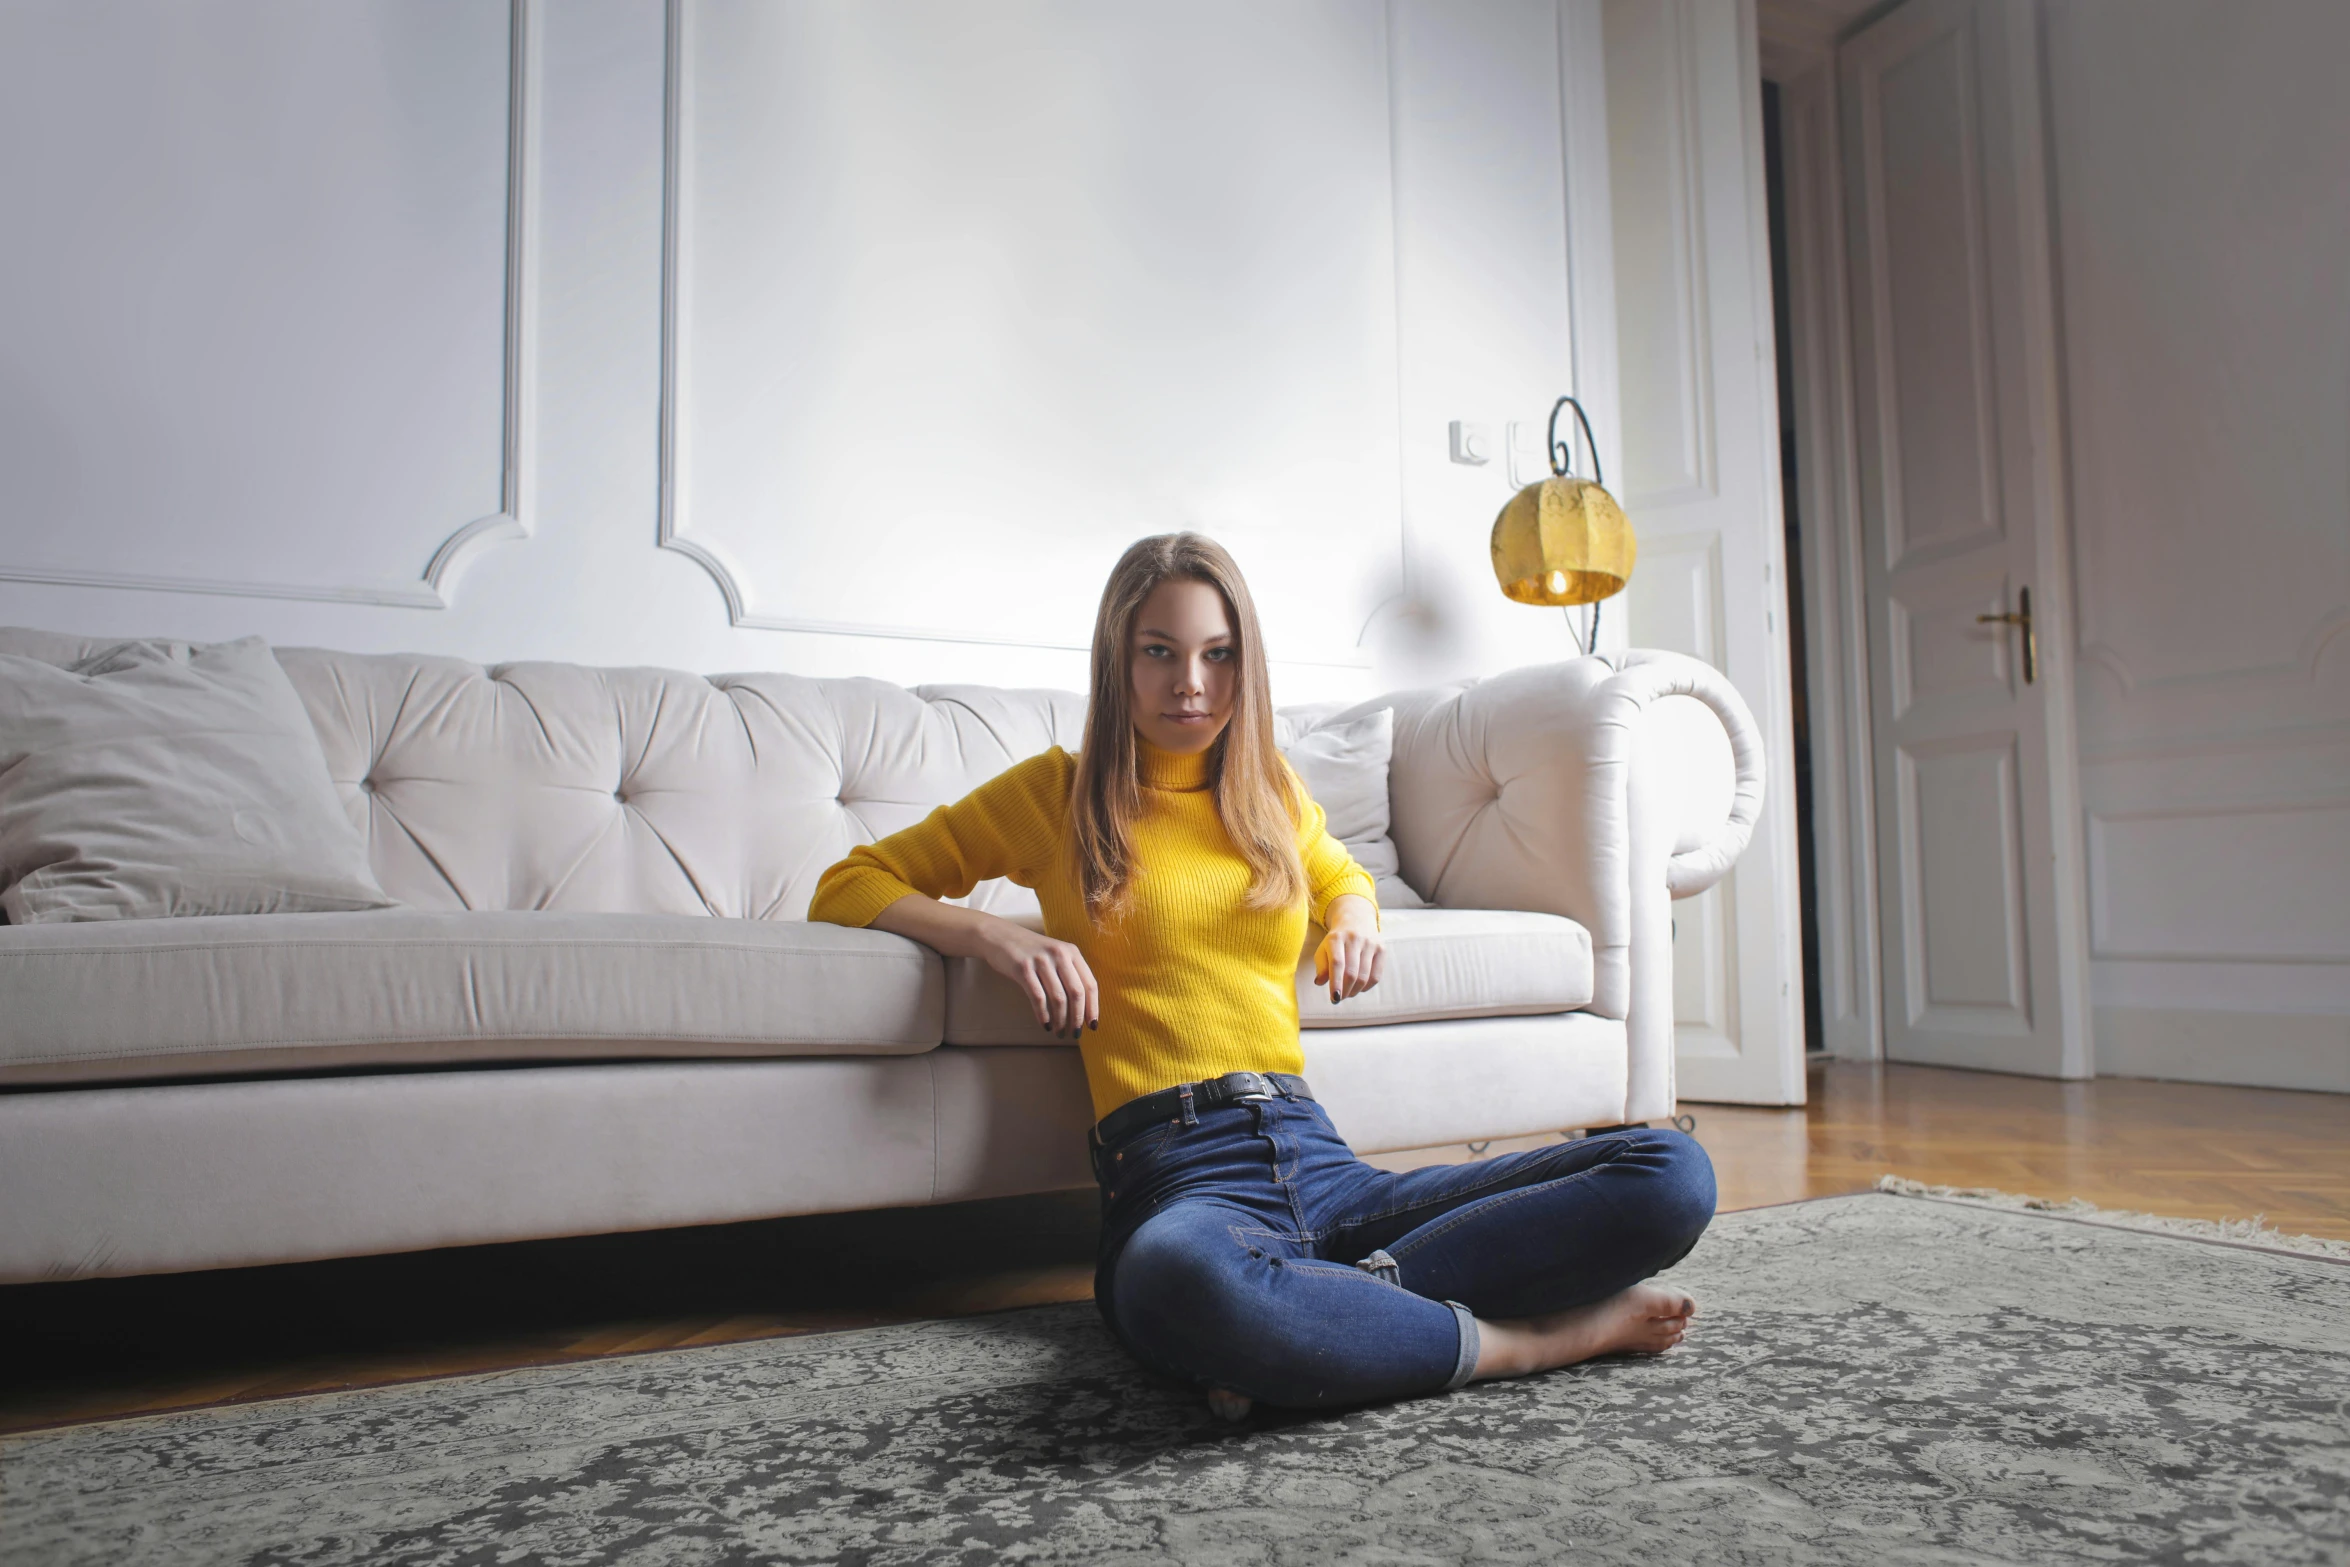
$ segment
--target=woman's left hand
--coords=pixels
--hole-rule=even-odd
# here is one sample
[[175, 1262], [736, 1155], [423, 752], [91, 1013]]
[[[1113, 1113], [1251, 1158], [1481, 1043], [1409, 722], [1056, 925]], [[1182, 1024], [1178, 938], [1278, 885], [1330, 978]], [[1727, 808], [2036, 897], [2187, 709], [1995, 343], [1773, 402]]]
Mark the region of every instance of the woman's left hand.
[[1328, 931], [1315, 953], [1315, 984], [1328, 989], [1333, 1005], [1376, 986], [1383, 973], [1384, 953], [1373, 904], [1359, 895], [1347, 894], [1333, 900], [1328, 912]]

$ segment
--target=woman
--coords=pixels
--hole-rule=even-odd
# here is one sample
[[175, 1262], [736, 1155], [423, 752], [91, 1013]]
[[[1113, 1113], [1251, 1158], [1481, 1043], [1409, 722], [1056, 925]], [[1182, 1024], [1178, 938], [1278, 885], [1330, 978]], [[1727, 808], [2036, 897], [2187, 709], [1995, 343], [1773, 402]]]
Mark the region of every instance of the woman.
[[[1057, 748], [1023, 762], [918, 825], [854, 852], [821, 879], [810, 917], [897, 932], [951, 955], [977, 957], [1024, 989], [1043, 1033], [1080, 1040], [1098, 1121], [1090, 1140], [1105, 1204], [1095, 1300], [1112, 1331], [1143, 1363], [1206, 1388], [1216, 1412], [1238, 1420], [1254, 1401], [1306, 1408], [1434, 1392], [1622, 1352], [1657, 1353], [1680, 1341], [1695, 1307], [1686, 1295], [1640, 1283], [1685, 1255], [1713, 1213], [1714, 1179], [1704, 1152], [1677, 1132], [1631, 1129], [1483, 1162], [1390, 1174], [1355, 1159], [1303, 1082], [1294, 972], [1310, 920], [1324, 928], [1313, 971], [1335, 1004], [1377, 985], [1384, 965], [1372, 881], [1337, 842], [1274, 746], [1267, 666], [1254, 606], [1235, 563], [1214, 541], [1185, 532], [1140, 540], [1117, 563], [1097, 611], [1085, 743], [1076, 758]], [[1049, 934], [940, 901], [999, 875], [1037, 891]]]

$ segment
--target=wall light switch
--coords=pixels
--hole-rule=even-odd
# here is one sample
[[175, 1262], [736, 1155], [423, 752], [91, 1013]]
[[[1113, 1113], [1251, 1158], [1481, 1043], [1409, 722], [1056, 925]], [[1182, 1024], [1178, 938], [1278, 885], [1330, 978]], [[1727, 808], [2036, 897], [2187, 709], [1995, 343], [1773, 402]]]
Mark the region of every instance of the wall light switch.
[[1458, 464], [1484, 465], [1492, 461], [1496, 454], [1497, 446], [1494, 427], [1486, 423], [1455, 420], [1449, 426], [1451, 462]]
[[1509, 477], [1512, 486], [1520, 488], [1551, 476], [1550, 457], [1547, 447], [1547, 426], [1541, 423], [1526, 421], [1510, 421], [1505, 429]]

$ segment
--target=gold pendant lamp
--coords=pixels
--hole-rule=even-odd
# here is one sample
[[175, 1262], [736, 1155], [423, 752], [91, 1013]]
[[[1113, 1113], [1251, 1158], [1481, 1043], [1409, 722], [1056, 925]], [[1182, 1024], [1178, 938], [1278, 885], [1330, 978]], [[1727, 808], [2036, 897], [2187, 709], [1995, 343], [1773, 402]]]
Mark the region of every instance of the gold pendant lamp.
[[[1631, 574], [1637, 551], [1635, 536], [1624, 511], [1600, 483], [1598, 455], [1587, 417], [1576, 398], [1560, 397], [1549, 419], [1548, 443], [1552, 477], [1522, 488], [1499, 513], [1491, 534], [1491, 558], [1502, 592], [1515, 602], [1547, 606], [1594, 605], [1622, 590]], [[1559, 441], [1559, 415], [1572, 407], [1591, 455], [1592, 479], [1574, 477], [1572, 443]], [[1596, 648], [1597, 612], [1595, 607], [1590, 632], [1592, 648]]]

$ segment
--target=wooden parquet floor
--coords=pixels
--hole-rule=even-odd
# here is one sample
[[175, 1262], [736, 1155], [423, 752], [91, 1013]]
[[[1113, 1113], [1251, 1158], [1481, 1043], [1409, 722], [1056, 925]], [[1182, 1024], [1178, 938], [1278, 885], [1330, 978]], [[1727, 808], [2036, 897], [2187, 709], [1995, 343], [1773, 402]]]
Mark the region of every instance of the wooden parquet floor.
[[1721, 1176], [1721, 1205], [1725, 1210], [1864, 1188], [1888, 1171], [1935, 1184], [1993, 1187], [2019, 1194], [2086, 1200], [2099, 1206], [2200, 1218], [2263, 1217], [2280, 1232], [2350, 1239], [2350, 1096], [2117, 1079], [2070, 1082], [1915, 1067], [1840, 1064], [1813, 1074], [1810, 1103], [1801, 1114], [1717, 1106], [1689, 1106]]
[[[0, 1287], [0, 1431], [502, 1368], [1087, 1299], [1096, 1199], [1084, 1191], [1001, 1201], [171, 1276]], [[1814, 1071], [1808, 1107], [1781, 1111], [1692, 1104], [1697, 1136], [1715, 1159], [1724, 1210], [1866, 1189], [1883, 1173], [2192, 1217], [2266, 1217], [2282, 1231], [2350, 1238], [2350, 1097], [2113, 1080], [2073, 1084], [1924, 1068], [1838, 1064]], [[1473, 1157], [1467, 1148], [1380, 1157], [1393, 1168]], [[1541, 1139], [1485, 1147], [1488, 1157]]]

